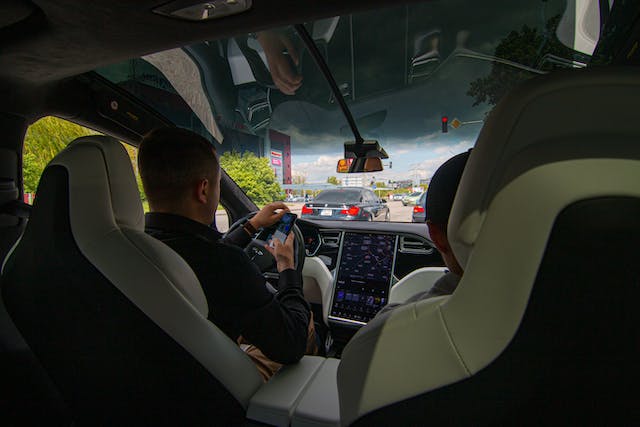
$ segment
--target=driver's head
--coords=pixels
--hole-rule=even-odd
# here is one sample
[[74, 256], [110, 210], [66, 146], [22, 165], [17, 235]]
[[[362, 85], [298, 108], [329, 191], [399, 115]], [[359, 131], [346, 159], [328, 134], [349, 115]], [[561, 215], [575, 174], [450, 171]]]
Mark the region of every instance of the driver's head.
[[161, 128], [152, 131], [143, 138], [138, 151], [138, 166], [144, 189], [151, 211], [179, 214], [206, 224], [212, 223], [219, 202], [220, 184], [220, 168], [215, 149], [207, 139], [188, 130], [177, 128]]
[[448, 268], [453, 272], [461, 276], [463, 271], [453, 253], [447, 237], [447, 225], [456, 193], [466, 164], [471, 150], [457, 155], [451, 158], [438, 168], [431, 180], [427, 191], [426, 202], [426, 219], [430, 236], [437, 248], [441, 253]]

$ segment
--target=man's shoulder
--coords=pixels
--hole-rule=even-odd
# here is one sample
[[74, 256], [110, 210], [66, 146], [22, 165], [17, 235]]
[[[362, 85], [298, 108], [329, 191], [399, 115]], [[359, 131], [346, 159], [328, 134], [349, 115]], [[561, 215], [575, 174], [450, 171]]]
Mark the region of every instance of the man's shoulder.
[[453, 272], [449, 271], [441, 277], [435, 282], [433, 286], [427, 293], [426, 298], [453, 294], [457, 287], [460, 281], [461, 277]]
[[180, 254], [184, 258], [195, 258], [208, 257], [215, 253], [218, 258], [222, 255], [235, 259], [243, 256], [243, 251], [238, 247], [227, 244], [220, 240], [213, 240], [194, 234], [156, 229], [146, 229], [145, 232], [151, 236], [163, 242]]

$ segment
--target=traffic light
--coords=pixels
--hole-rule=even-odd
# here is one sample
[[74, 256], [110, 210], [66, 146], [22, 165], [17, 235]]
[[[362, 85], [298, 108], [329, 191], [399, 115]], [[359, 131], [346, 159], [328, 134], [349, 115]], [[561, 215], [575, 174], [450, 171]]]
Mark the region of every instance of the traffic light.
[[442, 126], [442, 133], [447, 133], [448, 131], [448, 117], [446, 116], [442, 116], [441, 122]]
[[389, 164], [389, 169], [393, 168], [392, 167], [392, 161], [390, 161]]

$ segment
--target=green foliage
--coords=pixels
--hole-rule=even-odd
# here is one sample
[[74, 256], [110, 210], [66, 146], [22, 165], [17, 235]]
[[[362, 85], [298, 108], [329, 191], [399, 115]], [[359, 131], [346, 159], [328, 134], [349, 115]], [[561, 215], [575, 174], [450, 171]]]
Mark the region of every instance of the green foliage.
[[76, 138], [97, 133], [91, 130], [64, 120], [53, 117], [45, 117], [32, 124], [27, 130], [23, 152], [24, 193], [35, 193], [41, 175], [44, 169], [50, 160], [70, 142]]
[[[28, 128], [25, 138], [23, 153], [23, 176], [25, 193], [36, 193], [40, 177], [44, 169], [51, 159], [69, 143], [78, 137], [90, 135], [99, 135], [100, 133], [65, 120], [50, 116], [41, 119], [34, 123]], [[136, 148], [123, 143], [131, 160], [142, 201], [146, 200], [137, 167], [136, 158]]]
[[240, 187], [255, 204], [262, 204], [269, 203], [276, 200], [282, 200], [284, 196], [273, 171], [270, 166], [267, 158], [259, 158], [249, 151], [242, 154], [236, 152], [226, 152], [220, 158], [220, 162], [221, 166], [227, 173]]
[[337, 185], [341, 185], [341, 180], [337, 179], [337, 177], [333, 176], [331, 176], [327, 178], [327, 183]]
[[126, 150], [130, 158], [136, 179], [137, 184], [140, 196], [143, 202], [143, 206], [147, 208], [145, 211], [146, 213], [148, 211], [148, 205], [144, 203], [146, 200], [146, 196], [144, 192], [143, 186], [140, 175], [138, 170], [136, 157], [137, 155], [137, 149], [129, 144], [122, 143]]
[[[557, 26], [560, 20], [559, 15], [548, 20], [543, 31], [524, 25], [520, 31], [511, 31], [499, 44], [496, 48], [494, 55], [499, 58], [509, 60], [525, 66], [542, 69], [548, 71], [553, 67], [552, 62], [543, 64], [543, 58], [550, 56], [572, 59], [575, 55], [573, 51], [560, 43], [555, 36]], [[479, 78], [471, 82], [467, 95], [475, 98], [474, 106], [484, 102], [494, 105], [508, 92], [520, 83], [535, 76], [532, 72], [497, 62], [494, 62], [491, 72], [488, 76]]]

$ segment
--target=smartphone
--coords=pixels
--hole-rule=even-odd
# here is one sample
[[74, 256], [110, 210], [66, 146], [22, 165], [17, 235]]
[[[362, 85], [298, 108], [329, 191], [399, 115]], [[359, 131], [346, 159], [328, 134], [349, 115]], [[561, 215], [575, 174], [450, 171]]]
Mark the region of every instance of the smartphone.
[[278, 223], [275, 231], [267, 240], [272, 248], [274, 245], [274, 240], [277, 239], [282, 243], [284, 243], [294, 224], [297, 218], [297, 215], [292, 213], [286, 212]]

